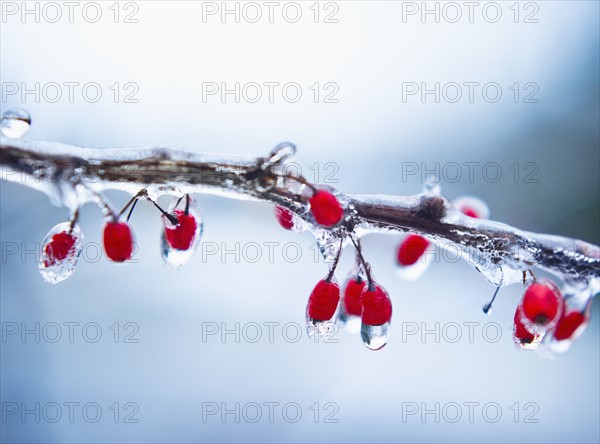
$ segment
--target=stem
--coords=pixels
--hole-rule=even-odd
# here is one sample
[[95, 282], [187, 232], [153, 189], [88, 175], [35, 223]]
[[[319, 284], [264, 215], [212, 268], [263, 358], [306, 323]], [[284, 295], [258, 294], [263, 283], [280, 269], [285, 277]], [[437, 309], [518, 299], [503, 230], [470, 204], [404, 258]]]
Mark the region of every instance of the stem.
[[[69, 192], [69, 183], [80, 204], [82, 200], [94, 200], [90, 193], [81, 194], [76, 185], [82, 184], [94, 195], [111, 188], [135, 194], [140, 188], [151, 187], [159, 193], [207, 193], [233, 198], [261, 200], [286, 208], [302, 218], [316, 231], [335, 231], [338, 236], [352, 234], [357, 228], [364, 232], [411, 232], [427, 236], [441, 246], [455, 248], [493, 284], [502, 286], [521, 281], [522, 271], [537, 267], [552, 272], [570, 283], [591, 285], [600, 279], [600, 247], [581, 241], [563, 237], [525, 232], [498, 222], [473, 220], [454, 210], [444, 197], [427, 195], [403, 196], [338, 195], [347, 201], [346, 218], [331, 230], [318, 226], [312, 221], [303, 197], [289, 191], [282, 168], [289, 155], [271, 156], [265, 168], [265, 157], [248, 157], [200, 154], [169, 148], [92, 149], [50, 142], [8, 138], [1, 136], [0, 141], [0, 155], [1, 177], [43, 191], [55, 200]], [[301, 177], [301, 183], [310, 183]]]
[[79, 207], [77, 207], [74, 212], [73, 216], [70, 222], [69, 229], [69, 233], [67, 234], [72, 234], [74, 227], [78, 220], [79, 216]]
[[325, 280], [328, 282], [330, 282], [334, 274], [339, 262], [343, 249], [343, 236], [340, 240], [340, 245], [334, 261], [334, 262], [330, 268], [329, 272]]
[[356, 240], [351, 235], [351, 240], [355, 247], [356, 252], [360, 260], [365, 271], [367, 277], [367, 281], [369, 289], [373, 288], [374, 281], [372, 278], [370, 266], [366, 261], [363, 256], [361, 247], [360, 243], [360, 239]]

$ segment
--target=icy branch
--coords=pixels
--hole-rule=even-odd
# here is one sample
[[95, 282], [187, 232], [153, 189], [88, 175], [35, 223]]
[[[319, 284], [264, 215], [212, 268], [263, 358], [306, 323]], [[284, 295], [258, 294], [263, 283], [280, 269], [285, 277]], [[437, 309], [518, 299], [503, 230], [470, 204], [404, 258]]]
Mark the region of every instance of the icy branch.
[[3, 180], [10, 180], [45, 192], [54, 203], [72, 208], [97, 198], [98, 194], [107, 189], [119, 189], [133, 194], [144, 188], [154, 195], [192, 193], [215, 194], [233, 198], [262, 200], [287, 208], [304, 221], [304, 225], [315, 234], [326, 256], [334, 253], [339, 246], [339, 239], [353, 233], [358, 236], [371, 232], [413, 232], [425, 235], [444, 248], [451, 248], [472, 264], [491, 282], [497, 285], [505, 285], [520, 281], [525, 270], [538, 267], [560, 276], [571, 286], [588, 289], [592, 294], [596, 292], [600, 273], [600, 250], [597, 246], [575, 239], [525, 232], [501, 223], [470, 218], [455, 210], [444, 197], [434, 192], [413, 196], [346, 195], [336, 190], [335, 194], [345, 207], [345, 218], [336, 226], [329, 230], [317, 225], [308, 209], [306, 188], [315, 186], [286, 168], [286, 163], [296, 150], [292, 144], [282, 144], [265, 157], [247, 157], [200, 154], [169, 148], [140, 148], [94, 149], [56, 143], [9, 138], [2, 136], [0, 140], [0, 162]]

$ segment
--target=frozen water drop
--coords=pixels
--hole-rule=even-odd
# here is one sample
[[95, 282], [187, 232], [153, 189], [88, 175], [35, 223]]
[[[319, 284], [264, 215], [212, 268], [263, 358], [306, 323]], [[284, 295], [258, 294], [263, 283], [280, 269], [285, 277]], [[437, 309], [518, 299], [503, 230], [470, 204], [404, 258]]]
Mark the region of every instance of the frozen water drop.
[[326, 263], [333, 263], [341, 247], [339, 238], [333, 235], [327, 230], [316, 229], [312, 231], [316, 238], [316, 242], [320, 252], [323, 258]]
[[169, 209], [168, 214], [173, 215], [177, 218], [179, 223], [175, 225], [165, 216], [162, 217], [164, 228], [161, 237], [161, 254], [166, 267], [177, 269], [184, 265], [194, 254], [200, 242], [203, 230], [203, 220], [200, 214], [191, 198], [189, 204], [186, 204], [186, 198], [178, 200], [174, 200]]
[[360, 332], [361, 332], [361, 338], [365, 346], [371, 350], [379, 350], [387, 344], [389, 336], [390, 330], [390, 323], [388, 322], [381, 325], [370, 325], [362, 324]]
[[40, 273], [47, 282], [55, 284], [65, 280], [73, 274], [75, 270], [77, 262], [82, 250], [83, 235], [76, 224], [71, 231], [71, 222], [63, 222], [53, 227], [45, 237], [38, 267]]
[[433, 195], [437, 195], [441, 194], [441, 186], [439, 180], [439, 178], [435, 175], [431, 176], [428, 176], [424, 184], [423, 185], [423, 193], [426, 194]]
[[0, 132], [6, 137], [18, 139], [24, 135], [28, 130], [31, 124], [31, 118], [28, 112], [21, 108], [12, 108], [3, 113], [0, 119]]
[[288, 160], [294, 156], [296, 152], [296, 145], [290, 142], [284, 142], [277, 145], [271, 152], [268, 159], [264, 164], [268, 166], [280, 164]]
[[306, 321], [307, 335], [308, 333], [309, 338], [314, 339], [316, 343], [320, 338], [324, 338], [329, 337], [334, 334], [337, 328], [335, 322], [331, 320], [321, 321], [314, 320], [307, 316]]
[[483, 313], [486, 315], [491, 316], [493, 312], [493, 304], [501, 287], [499, 286], [498, 286], [495, 291], [490, 301], [482, 306]]

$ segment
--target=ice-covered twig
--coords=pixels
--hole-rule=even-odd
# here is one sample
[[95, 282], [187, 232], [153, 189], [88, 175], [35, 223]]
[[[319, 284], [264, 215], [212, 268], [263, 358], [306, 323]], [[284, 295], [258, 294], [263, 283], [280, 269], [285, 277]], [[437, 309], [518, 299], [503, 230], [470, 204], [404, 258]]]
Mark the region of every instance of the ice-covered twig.
[[343, 220], [335, 227], [325, 228], [317, 225], [308, 209], [308, 200], [302, 187], [319, 187], [286, 170], [286, 162], [295, 152], [294, 144], [286, 143], [280, 145], [265, 157], [249, 157], [201, 154], [170, 148], [86, 148], [58, 143], [2, 137], [0, 141], [0, 162], [3, 180], [10, 180], [45, 192], [55, 203], [73, 208], [85, 201], [96, 200], [99, 193], [108, 189], [118, 189], [134, 194], [145, 187], [152, 195], [194, 193], [215, 194], [234, 198], [262, 200], [287, 208], [303, 221], [317, 236], [323, 251], [335, 254], [340, 239], [353, 232], [358, 236], [379, 231], [415, 232], [426, 236], [442, 247], [453, 249], [472, 264], [494, 285], [505, 285], [520, 281], [525, 270], [538, 267], [558, 275], [569, 284], [595, 293], [600, 275], [600, 249], [594, 245], [570, 238], [525, 232], [501, 223], [471, 218], [454, 209], [447, 199], [434, 191], [414, 196], [346, 195], [337, 190], [333, 191], [345, 207]]

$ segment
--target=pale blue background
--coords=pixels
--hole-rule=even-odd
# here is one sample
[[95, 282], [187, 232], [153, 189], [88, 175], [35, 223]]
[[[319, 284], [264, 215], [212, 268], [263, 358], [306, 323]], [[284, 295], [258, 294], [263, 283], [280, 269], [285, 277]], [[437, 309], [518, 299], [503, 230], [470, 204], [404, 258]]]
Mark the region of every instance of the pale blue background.
[[[104, 338], [94, 345], [79, 339], [72, 344], [9, 340], [1, 345], [1, 402], [99, 402], [105, 414], [97, 424], [62, 420], [56, 423], [10, 420], [0, 424], [2, 442], [599, 442], [599, 307], [588, 330], [568, 353], [553, 361], [514, 349], [510, 335], [511, 318], [522, 289], [516, 285], [502, 290], [492, 318], [483, 317], [480, 308], [494, 289], [466, 264], [434, 264], [420, 281], [405, 284], [394, 273], [393, 258], [397, 237], [378, 235], [365, 238], [365, 252], [380, 282], [389, 290], [394, 304], [392, 342], [379, 354], [367, 351], [357, 338], [340, 331], [337, 344], [315, 344], [305, 337], [295, 344], [284, 341], [279, 329], [274, 342], [202, 341], [202, 323], [303, 322], [304, 306], [313, 284], [326, 273], [325, 265], [313, 259], [312, 237], [285, 232], [276, 225], [269, 205], [201, 197], [206, 223], [204, 241], [233, 248], [236, 243], [299, 242], [303, 255], [297, 264], [284, 261], [279, 247], [272, 264], [265, 255], [257, 263], [197, 255], [180, 273], [163, 269], [159, 254], [160, 221], [153, 207], [140, 204], [132, 222], [140, 246], [139, 263], [119, 267], [104, 260], [82, 262], [73, 278], [54, 287], [41, 281], [32, 255], [2, 259], [1, 284], [1, 322], [99, 322]], [[493, 25], [476, 16], [475, 23], [402, 22], [400, 2], [339, 2], [338, 24], [313, 23], [308, 18], [293, 25], [279, 19], [274, 23], [202, 23], [200, 2], [139, 2], [138, 23], [23, 23], [12, 18], [1, 24], [1, 82], [98, 82], [106, 95], [95, 105], [79, 99], [51, 104], [3, 97], [2, 110], [21, 105], [32, 113], [34, 124], [27, 137], [94, 146], [166, 145], [220, 153], [263, 154], [285, 139], [299, 144], [298, 160], [308, 178], [314, 180], [310, 165], [336, 162], [340, 189], [353, 193], [414, 194], [422, 187], [418, 176], [402, 181], [402, 162], [499, 162], [505, 176], [497, 183], [463, 180], [441, 184], [448, 197], [474, 192], [490, 204], [493, 218], [527, 229], [573, 236], [598, 244], [599, 128], [598, 2], [539, 2], [538, 24], [513, 23], [510, 16]], [[50, 228], [67, 217], [66, 211], [52, 207], [44, 195], [15, 184], [1, 183], [1, 241], [34, 248]], [[337, 82], [338, 104], [313, 103], [308, 98], [297, 103], [202, 103], [200, 82], [299, 82], [307, 95], [313, 82]], [[402, 101], [401, 82], [499, 82], [507, 99], [494, 104]], [[202, 402], [298, 402], [304, 413], [298, 424], [263, 419], [255, 424], [202, 420]], [[492, 425], [477, 415], [474, 422], [402, 421], [402, 402], [500, 403], [503, 417]], [[504, 335], [496, 344], [483, 340], [479, 329], [474, 343], [402, 339], [402, 322], [454, 322], [501, 323]], [[515, 82], [536, 82], [540, 87], [538, 104], [512, 103], [508, 87]], [[108, 407], [117, 401], [138, 403], [138, 424], [114, 424]], [[100, 242], [101, 212], [88, 205], [80, 220], [87, 242]], [[138, 104], [113, 103], [108, 88], [114, 82], [139, 84]], [[139, 327], [137, 344], [112, 343], [110, 325], [134, 321]], [[309, 407], [316, 402], [338, 404], [337, 424], [314, 423]], [[536, 184], [513, 181], [510, 165], [535, 161], [539, 167]], [[514, 423], [510, 406], [517, 402], [538, 404], [537, 423]], [[348, 251], [337, 275], [342, 280], [353, 259]], [[127, 200], [122, 193], [108, 195], [118, 206]]]

